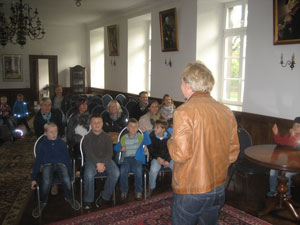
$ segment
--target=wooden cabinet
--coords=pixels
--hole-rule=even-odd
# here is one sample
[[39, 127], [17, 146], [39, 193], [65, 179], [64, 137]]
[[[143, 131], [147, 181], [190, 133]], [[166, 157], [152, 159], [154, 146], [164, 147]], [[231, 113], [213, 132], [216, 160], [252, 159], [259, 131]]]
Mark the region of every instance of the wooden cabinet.
[[81, 94], [86, 93], [88, 85], [87, 69], [86, 68], [79, 65], [77, 65], [73, 67], [70, 67], [70, 78], [71, 82], [70, 85], [74, 94]]

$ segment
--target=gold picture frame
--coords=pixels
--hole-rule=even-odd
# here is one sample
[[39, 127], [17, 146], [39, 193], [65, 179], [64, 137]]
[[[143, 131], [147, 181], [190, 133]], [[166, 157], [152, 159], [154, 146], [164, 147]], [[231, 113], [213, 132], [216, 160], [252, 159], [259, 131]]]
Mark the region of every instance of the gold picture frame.
[[118, 33], [118, 29], [117, 25], [112, 25], [107, 27], [108, 46], [109, 52], [109, 56], [119, 56], [119, 46]]
[[3, 55], [2, 58], [2, 63], [3, 77], [3, 81], [22, 81], [23, 77], [22, 70], [22, 55], [17, 55], [13, 54], [11, 55]]
[[298, 1], [284, 0], [273, 0], [273, 16], [274, 20], [273, 25], [274, 23], [274, 45], [285, 44], [293, 44], [300, 43], [300, 2]]
[[178, 51], [178, 43], [177, 24], [177, 19], [176, 8], [172, 8], [164, 11], [159, 12], [160, 23], [161, 41], [161, 47], [163, 52], [170, 51]]

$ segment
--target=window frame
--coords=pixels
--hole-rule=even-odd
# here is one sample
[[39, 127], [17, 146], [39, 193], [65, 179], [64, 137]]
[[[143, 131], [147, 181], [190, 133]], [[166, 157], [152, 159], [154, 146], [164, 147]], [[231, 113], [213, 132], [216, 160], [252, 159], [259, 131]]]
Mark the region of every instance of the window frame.
[[[222, 55], [222, 71], [221, 94], [221, 101], [224, 103], [229, 105], [242, 106], [243, 102], [244, 89], [245, 83], [245, 65], [243, 65], [243, 61], [246, 65], [246, 48], [244, 47], [245, 43], [245, 37], [247, 41], [247, 30], [248, 20], [245, 25], [245, 18], [246, 8], [248, 12], [248, 0], [240, 0], [238, 1], [232, 2], [224, 4], [224, 16], [223, 33], [223, 37], [222, 44], [223, 42]], [[235, 36], [240, 36], [240, 45], [239, 68], [239, 78], [226, 78], [225, 64], [226, 60], [234, 58], [233, 57], [227, 56], [227, 52], [225, 52], [226, 46], [226, 39], [230, 37], [234, 37]], [[241, 4], [242, 8], [242, 26], [238, 28], [231, 28], [227, 29], [226, 26], [227, 26], [228, 8], [233, 7]], [[238, 92], [238, 96], [237, 101], [232, 100], [228, 99], [224, 93], [227, 86], [226, 82], [229, 80], [239, 80]]]

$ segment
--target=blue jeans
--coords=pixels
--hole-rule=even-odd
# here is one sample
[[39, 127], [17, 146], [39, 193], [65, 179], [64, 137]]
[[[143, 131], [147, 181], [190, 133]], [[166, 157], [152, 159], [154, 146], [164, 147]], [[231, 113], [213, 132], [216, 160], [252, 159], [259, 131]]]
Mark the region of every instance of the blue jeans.
[[[159, 172], [162, 168], [164, 168], [156, 159], [152, 159], [151, 164], [149, 178], [149, 187], [150, 189], [154, 189], [156, 186], [156, 179]], [[169, 164], [169, 165], [168, 169], [169, 167], [172, 171], [173, 169], [173, 167], [174, 163], [172, 159]]]
[[96, 170], [96, 164], [88, 160], [87, 159], [85, 163], [84, 174], [84, 202], [90, 203], [94, 201], [95, 189], [95, 182], [94, 182], [96, 174], [107, 175], [106, 181], [105, 182], [104, 189], [101, 195], [104, 200], [110, 200], [116, 184], [120, 175], [119, 169], [118, 167], [112, 159], [106, 166], [106, 170], [102, 173], [98, 173]]
[[[277, 179], [279, 172], [279, 170], [275, 170], [271, 169], [270, 172], [269, 182], [270, 188], [270, 192], [272, 192], [277, 193], [278, 179]], [[297, 174], [298, 173], [289, 172], [285, 172], [285, 176], [289, 179], [287, 184], [288, 188], [288, 192], [285, 194], [290, 195], [291, 195], [291, 188], [290, 190], [291, 184], [291, 177]]]
[[135, 157], [126, 157], [125, 156], [124, 161], [121, 165], [120, 170], [120, 187], [121, 193], [128, 193], [128, 174], [129, 172], [133, 172], [135, 176], [135, 192], [138, 193], [142, 193], [142, 181], [143, 173], [142, 162], [138, 160], [135, 159]]
[[68, 200], [72, 200], [73, 198], [71, 182], [70, 176], [69, 176], [67, 168], [64, 164], [60, 163], [47, 163], [42, 166], [42, 180], [41, 193], [40, 198], [42, 203], [47, 203], [50, 190], [53, 183], [54, 177], [55, 174], [59, 179], [59, 182], [63, 183], [64, 190], [65, 196]]
[[210, 192], [202, 194], [174, 194], [172, 202], [172, 215], [171, 217], [172, 225], [194, 225], [198, 224], [213, 225], [218, 225], [218, 218], [219, 210], [223, 207], [225, 200], [225, 196], [224, 185], [219, 186]]

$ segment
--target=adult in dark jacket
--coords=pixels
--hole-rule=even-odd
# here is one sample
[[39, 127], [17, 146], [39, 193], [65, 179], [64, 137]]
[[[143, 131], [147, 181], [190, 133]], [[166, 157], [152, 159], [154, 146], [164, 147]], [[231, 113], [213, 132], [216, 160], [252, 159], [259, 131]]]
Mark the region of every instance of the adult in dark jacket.
[[74, 155], [75, 153], [75, 157], [79, 157], [80, 155], [80, 146], [79, 148], [81, 138], [86, 134], [88, 133], [89, 129], [89, 124], [90, 114], [88, 110], [88, 100], [85, 98], [79, 98], [76, 102], [76, 106], [77, 110], [71, 117], [68, 122], [67, 127], [67, 135], [66, 133], [68, 144], [72, 144]]
[[41, 108], [36, 115], [34, 119], [34, 128], [36, 136], [38, 137], [43, 134], [44, 134], [44, 125], [49, 122], [51, 122], [55, 123], [58, 127], [58, 133], [61, 138], [64, 134], [64, 127], [62, 123], [62, 117], [61, 113], [57, 111], [58, 110], [52, 108], [52, 103], [50, 99], [51, 98], [43, 98], [41, 101], [40, 106]]
[[134, 118], [138, 120], [139, 120], [141, 116], [142, 116], [148, 112], [148, 93], [145, 91], [143, 91], [139, 93], [139, 103], [134, 107], [133, 108], [131, 112], [129, 112], [129, 116], [130, 118]]
[[107, 111], [104, 111], [102, 115], [103, 123], [103, 130], [106, 132], [115, 132], [119, 133], [123, 128], [127, 126], [128, 121], [128, 117], [127, 113], [123, 111], [120, 105], [117, 100], [113, 100], [109, 102], [107, 107]]

